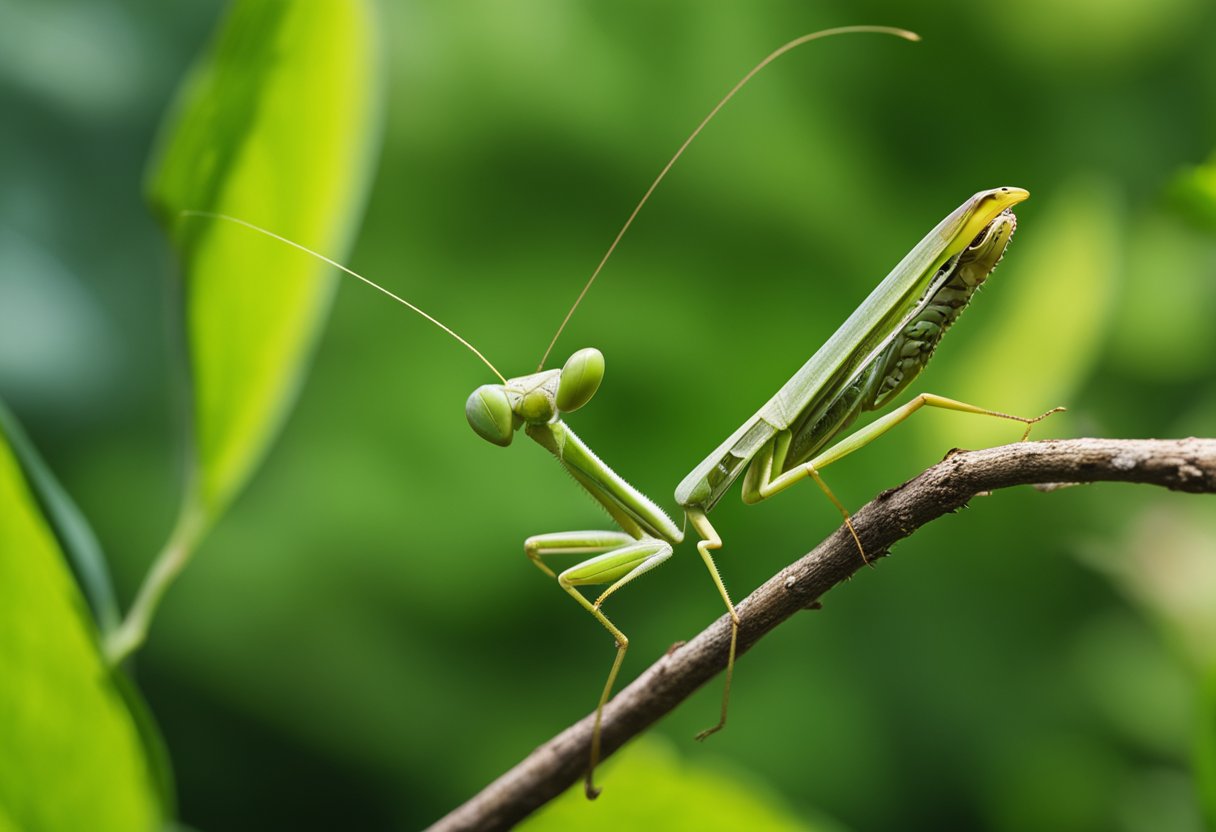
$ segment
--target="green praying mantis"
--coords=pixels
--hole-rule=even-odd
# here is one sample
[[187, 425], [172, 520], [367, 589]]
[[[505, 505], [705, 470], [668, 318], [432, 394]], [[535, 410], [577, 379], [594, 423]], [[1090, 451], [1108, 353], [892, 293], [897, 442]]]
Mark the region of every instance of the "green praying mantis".
[[[731, 619], [731, 636], [719, 722], [696, 737], [703, 740], [726, 724], [740, 619], [712, 555], [724, 543], [707, 516], [741, 474], [744, 503], [762, 501], [809, 477], [839, 509], [864, 561], [866, 556], [845, 508], [820, 477], [821, 470], [862, 447], [925, 406], [1022, 422], [1028, 437], [1031, 426], [1059, 408], [1030, 419], [924, 393], [841, 439], [862, 412], [885, 408], [917, 377], [947, 330], [1003, 256], [1017, 225], [1012, 208], [1029, 196], [1025, 189], [1002, 187], [978, 192], [945, 217], [908, 253], [839, 328], [773, 397], [704, 459], [676, 486], [675, 499], [698, 538], [696, 545]], [[604, 627], [616, 642], [616, 654], [596, 707], [584, 788], [589, 799], [599, 794], [593, 778], [600, 755], [602, 717], [628, 649], [628, 637], [602, 612], [605, 601], [626, 585], [668, 560], [686, 532], [661, 508], [605, 464], [562, 418], [589, 403], [601, 384], [605, 366], [603, 355], [594, 348], [579, 349], [558, 369], [542, 370], [548, 351], [535, 373], [507, 379], [469, 342], [415, 305], [329, 258], [246, 221], [224, 215], [186, 212], [238, 223], [308, 253], [387, 294], [444, 330], [480, 358], [500, 380], [477, 388], [466, 401], [466, 418], [475, 432], [493, 445], [508, 446], [519, 429], [546, 450], [610, 516], [619, 529], [540, 534], [526, 539], [526, 555]], [[657, 177], [622, 228], [555, 334], [551, 348], [619, 241], [664, 175], [719, 109], [766, 64], [796, 46], [828, 35], [867, 31], [918, 39], [912, 33], [885, 27], [845, 27], [806, 35], [779, 48], [750, 71], [710, 112]], [[578, 562], [557, 572], [548, 563], [556, 557], [574, 557]], [[584, 587], [604, 587], [593, 600], [579, 590]]]
[[[701, 740], [721, 729], [726, 720], [740, 620], [711, 553], [724, 545], [707, 515], [741, 474], [744, 502], [755, 504], [807, 478], [812, 479], [841, 511], [864, 560], [865, 554], [844, 509], [818, 472], [875, 439], [924, 406], [1007, 419], [1031, 426], [1057, 409], [1029, 419], [925, 393], [831, 445], [864, 411], [881, 409], [910, 384], [926, 364], [943, 335], [1001, 259], [1017, 225], [1011, 208], [1029, 196], [1022, 188], [1004, 187], [978, 192], [949, 214], [914, 247], [835, 333], [774, 396], [693, 469], [676, 488], [675, 499], [699, 537], [697, 548], [731, 617], [731, 640], [719, 723], [697, 735]], [[578, 531], [531, 536], [525, 543], [526, 554], [613, 635], [618, 650], [597, 707], [586, 793], [596, 797], [592, 774], [598, 760], [601, 718], [628, 646], [627, 636], [602, 612], [603, 603], [618, 590], [668, 559], [685, 534], [661, 508], [601, 461], [561, 418], [585, 405], [596, 392], [605, 371], [601, 352], [588, 347], [573, 354], [561, 370], [548, 370], [477, 388], [468, 401], [465, 412], [475, 432], [495, 445], [507, 446], [518, 429], [546, 449], [611, 516], [622, 531]], [[557, 574], [545, 563], [544, 557], [571, 554], [585, 559]], [[583, 586], [607, 586], [592, 602], [578, 590]]]

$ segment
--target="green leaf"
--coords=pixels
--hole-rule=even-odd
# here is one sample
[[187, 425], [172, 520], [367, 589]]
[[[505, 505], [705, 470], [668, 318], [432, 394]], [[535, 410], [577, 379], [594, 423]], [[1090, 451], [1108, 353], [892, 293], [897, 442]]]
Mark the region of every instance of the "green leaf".
[[361, 0], [311, 0], [307, 2], [244, 0], [235, 3], [209, 50], [179, 94], [149, 169], [148, 196], [181, 256], [185, 326], [194, 396], [194, 478], [189, 497], [207, 521], [213, 521], [248, 478], [282, 423], [298, 389], [307, 358], [330, 304], [336, 279], [334, 270], [290, 247], [232, 223], [184, 215], [183, 211], [219, 212], [249, 221], [337, 259], [343, 257], [364, 204], [370, 165], [379, 132], [379, 90], [372, 6]]
[[7, 408], [0, 402], [0, 435], [5, 436], [17, 458], [41, 509], [54, 531], [59, 545], [67, 556], [73, 572], [87, 599], [96, 621], [104, 634], [118, 625], [119, 615], [107, 565], [99, 543], [82, 514], [56, 480]]
[[170, 801], [159, 741], [136, 695], [121, 676], [107, 667], [99, 651], [99, 634], [23, 470], [5, 435], [0, 434], [0, 809], [0, 829], [41, 830], [144, 830], [158, 827]]

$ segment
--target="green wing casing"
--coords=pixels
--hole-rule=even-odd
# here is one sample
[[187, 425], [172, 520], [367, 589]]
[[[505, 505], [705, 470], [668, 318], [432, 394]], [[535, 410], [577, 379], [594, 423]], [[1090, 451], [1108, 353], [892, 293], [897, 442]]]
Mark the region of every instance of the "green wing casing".
[[[821, 445], [841, 430], [857, 414], [858, 406], [848, 406], [842, 394], [881, 358], [890, 345], [920, 313], [924, 304], [953, 274], [941, 267], [965, 250], [969, 244], [1007, 210], [1030, 195], [1020, 188], [1004, 187], [976, 193], [947, 216], [912, 249], [838, 329], [764, 406], [689, 473], [676, 489], [675, 500], [683, 507], [710, 510], [750, 462], [780, 433], [802, 425], [821, 423], [823, 413], [834, 406], [842, 410], [836, 427], [801, 445], [792, 455], [786, 447], [785, 458], [805, 457], [811, 444]], [[899, 386], [900, 390], [911, 380], [910, 376]]]

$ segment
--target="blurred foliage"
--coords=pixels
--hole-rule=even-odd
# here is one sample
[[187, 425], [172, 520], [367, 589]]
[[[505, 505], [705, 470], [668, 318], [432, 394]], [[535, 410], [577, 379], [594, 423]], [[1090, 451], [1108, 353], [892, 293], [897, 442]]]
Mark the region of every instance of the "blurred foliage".
[[[643, 737], [621, 750], [601, 772], [612, 778], [616, 788], [597, 802], [595, 812], [588, 812], [584, 792], [573, 787], [520, 826], [530, 832], [561, 832], [573, 829], [588, 832], [660, 828], [674, 832], [726, 832], [742, 829], [761, 829], [776, 832], [834, 832], [841, 827], [821, 819], [811, 823], [790, 811], [776, 794], [745, 773], [733, 770], [727, 761], [696, 762], [684, 760], [671, 742], [657, 737]], [[672, 812], [673, 805], [682, 807], [679, 813]]]
[[50, 525], [45, 521], [28, 469], [39, 466], [8, 415], [0, 410], [0, 578], [0, 714], [0, 830], [137, 830], [157, 828], [171, 806], [158, 737], [143, 711], [143, 706], [123, 678], [105, 666], [99, 650], [99, 635]]
[[[1204, 0], [988, 4], [623, 2], [605, 6], [550, 1], [427, 3], [382, 4], [388, 136], [353, 265], [452, 325], [509, 375], [530, 371], [580, 285], [658, 168], [723, 92], [762, 55], [789, 38], [823, 26], [867, 22], [906, 26], [925, 36], [921, 45], [863, 37], [821, 42], [782, 59], [730, 104], [667, 178], [573, 320], [553, 360], [592, 344], [609, 359], [605, 386], [573, 426], [607, 461], [664, 505], [681, 477], [789, 376], [921, 235], [973, 191], [1006, 183], [1031, 190], [1007, 258], [915, 387], [1028, 414], [1065, 404], [1035, 435], [1212, 436], [1216, 421], [1216, 209], [1206, 172], [1216, 144], [1216, 8]], [[330, 330], [277, 449], [168, 598], [137, 675], [172, 749], [183, 820], [200, 828], [414, 828], [433, 820], [592, 706], [613, 652], [600, 627], [527, 564], [519, 545], [528, 534], [603, 524], [603, 518], [542, 453], [523, 444], [499, 451], [472, 436], [459, 412], [470, 389], [488, 380], [476, 360], [436, 330], [361, 286], [343, 288]], [[715, 715], [714, 684], [657, 728], [676, 750], [605, 769], [603, 798], [682, 818], [707, 768], [727, 759], [741, 796], [811, 827], [938, 829], [1194, 830], [1215, 822], [1211, 500], [1111, 485], [1052, 493], [1002, 492], [929, 529], [748, 654], [737, 671], [731, 727], [702, 748], [688, 739]], [[135, 188], [159, 118], [220, 13], [218, 2], [2, 1], [0, 87], [9, 126], [0, 139], [0, 389], [104, 540], [125, 605], [174, 519], [181, 401], [164, 310], [170, 307], [169, 256]], [[812, 488], [758, 506], [724, 499], [714, 520], [727, 542], [719, 562], [736, 598], [815, 543], [838, 519]], [[721, 613], [701, 562], [686, 550], [612, 600], [612, 616], [633, 639], [624, 677]], [[831, 486], [851, 506], [919, 471], [949, 450], [1016, 440], [1017, 428], [932, 413], [829, 470]], [[254, 242], [234, 279], [278, 280], [277, 253]], [[288, 130], [274, 153], [306, 165], [313, 133]], [[593, 823], [600, 804], [559, 806], [568, 826]]]

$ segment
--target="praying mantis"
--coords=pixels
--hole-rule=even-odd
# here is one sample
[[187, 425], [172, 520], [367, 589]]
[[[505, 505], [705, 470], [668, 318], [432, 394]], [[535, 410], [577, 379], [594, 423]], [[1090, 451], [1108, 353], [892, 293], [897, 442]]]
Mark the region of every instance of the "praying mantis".
[[[1018, 187], [1000, 187], [976, 193], [947, 215], [912, 249], [837, 330], [772, 398], [690, 471], [675, 489], [675, 500], [698, 539], [696, 547], [731, 618], [731, 636], [719, 722], [696, 737], [703, 740], [726, 724], [740, 619], [712, 555], [724, 542], [707, 515], [741, 475], [744, 502], [755, 503], [778, 494], [805, 478], [816, 482], [843, 515], [863, 560], [867, 558], [844, 507], [820, 476], [819, 471], [862, 447], [926, 405], [1021, 422], [1028, 436], [1031, 426], [1059, 408], [1029, 419], [925, 393], [841, 439], [862, 412], [884, 408], [917, 377], [947, 330], [1003, 256], [1017, 225], [1012, 209], [1030, 195]], [[494, 445], [506, 447], [519, 429], [548, 452], [611, 517], [618, 529], [537, 534], [524, 541], [525, 554], [607, 630], [616, 643], [616, 653], [596, 708], [584, 788], [589, 799], [598, 795], [593, 775], [599, 760], [602, 718], [628, 648], [628, 637], [601, 610], [606, 600], [622, 588], [668, 560], [687, 530], [601, 460], [562, 418], [589, 403], [601, 384], [606, 364], [597, 348], [578, 349], [560, 369], [543, 369], [549, 350], [535, 373], [507, 379], [469, 342], [410, 302], [340, 264], [272, 232], [236, 218], [200, 212], [184, 213], [233, 221], [306, 252], [371, 285], [431, 321], [477, 355], [500, 380], [477, 388], [466, 401], [466, 417], [474, 432]], [[671, 166], [719, 109], [766, 64], [795, 46], [829, 35], [866, 31], [917, 39], [912, 33], [885, 27], [845, 27], [806, 35], [774, 51], [744, 77], [710, 112], [650, 186], [578, 297], [550, 344], [550, 349], [632, 221]], [[555, 572], [550, 558], [575, 556], [576, 564]], [[579, 591], [585, 587], [605, 587], [593, 600]]]
[[[1060, 408], [1028, 419], [925, 393], [833, 444], [863, 411], [879, 409], [905, 389], [924, 367], [945, 332], [1003, 256], [1017, 224], [1011, 208], [1030, 195], [1020, 188], [1002, 187], [976, 193], [946, 217], [919, 242], [846, 321], [781, 389], [684, 478], [674, 496], [699, 538], [696, 546], [731, 617], [731, 640], [719, 723], [697, 735], [702, 740], [725, 726], [740, 620], [711, 553], [724, 545], [707, 515], [741, 474], [744, 503], [757, 503], [809, 477], [837, 505], [852, 533], [849, 515], [818, 474], [820, 470], [864, 446], [924, 406], [1012, 420], [1025, 424], [1024, 440], [1032, 425]], [[603, 625], [616, 641], [617, 653], [598, 704], [585, 790], [590, 799], [599, 794], [591, 776], [598, 761], [601, 717], [628, 647], [628, 637], [600, 610], [604, 602], [622, 587], [668, 560], [685, 532], [657, 505], [601, 461], [561, 418], [585, 405], [597, 391], [604, 372], [604, 356], [592, 347], [575, 352], [560, 370], [548, 370], [477, 388], [467, 401], [466, 414], [473, 429], [490, 443], [507, 447], [519, 428], [551, 454], [617, 523], [621, 531], [576, 531], [532, 536], [524, 543], [527, 556]], [[545, 562], [546, 556], [575, 555], [586, 559], [556, 574]], [[579, 591], [580, 586], [606, 586], [593, 602]], [[861, 558], [866, 555], [853, 531]]]

